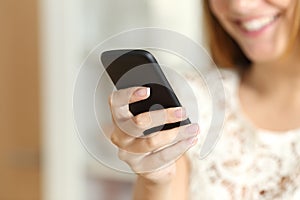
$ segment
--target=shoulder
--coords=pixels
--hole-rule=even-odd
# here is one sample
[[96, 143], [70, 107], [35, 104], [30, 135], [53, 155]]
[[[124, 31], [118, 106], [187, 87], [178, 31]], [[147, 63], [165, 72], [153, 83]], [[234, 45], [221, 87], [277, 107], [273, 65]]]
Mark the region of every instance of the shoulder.
[[229, 100], [231, 99], [230, 97], [232, 97], [236, 95], [237, 90], [240, 83], [240, 75], [237, 70], [231, 69], [220, 69], [220, 71], [222, 78], [224, 89], [227, 96], [227, 100], [229, 97]]
[[238, 83], [239, 79], [240, 79], [240, 75], [237, 70], [233, 69], [220, 68], [222, 69], [219, 70], [224, 84], [227, 84], [224, 86], [227, 86], [229, 84], [234, 84]]

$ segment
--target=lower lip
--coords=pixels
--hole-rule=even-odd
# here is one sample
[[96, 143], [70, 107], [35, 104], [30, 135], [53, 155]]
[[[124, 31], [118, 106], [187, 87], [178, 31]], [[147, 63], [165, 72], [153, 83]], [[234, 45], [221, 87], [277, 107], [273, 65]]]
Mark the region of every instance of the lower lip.
[[254, 31], [249, 31], [244, 29], [243, 27], [239, 26], [239, 27], [244, 35], [248, 37], [257, 37], [261, 35], [268, 29], [276, 22], [277, 22], [278, 18], [277, 16], [273, 21], [259, 29]]

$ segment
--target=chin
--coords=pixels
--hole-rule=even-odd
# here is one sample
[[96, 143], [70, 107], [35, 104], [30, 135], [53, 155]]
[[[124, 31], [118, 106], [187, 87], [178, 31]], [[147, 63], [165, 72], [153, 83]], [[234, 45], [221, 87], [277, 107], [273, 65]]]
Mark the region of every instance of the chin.
[[283, 51], [277, 52], [273, 50], [274, 51], [262, 51], [256, 50], [258, 51], [253, 51], [249, 53], [246, 53], [246, 55], [252, 63], [256, 64], [261, 63], [271, 63], [277, 61], [278, 61], [283, 53]]
[[267, 63], [271, 63], [277, 60], [277, 57], [267, 56], [267, 57], [262, 55], [265, 55], [263, 54], [258, 56], [256, 56], [248, 57], [254, 65], [255, 64], [260, 64]]
[[268, 58], [270, 59], [266, 58], [260, 58], [262, 59], [251, 60], [253, 64], [260, 65], [270, 66], [274, 66], [274, 64], [278, 63], [279, 59], [277, 57], [276, 59]]
[[282, 56], [286, 50], [284, 43], [271, 44], [267, 43], [269, 44], [258, 44], [249, 46], [246, 45], [242, 46], [242, 48], [246, 56], [254, 63], [270, 63], [278, 61]]

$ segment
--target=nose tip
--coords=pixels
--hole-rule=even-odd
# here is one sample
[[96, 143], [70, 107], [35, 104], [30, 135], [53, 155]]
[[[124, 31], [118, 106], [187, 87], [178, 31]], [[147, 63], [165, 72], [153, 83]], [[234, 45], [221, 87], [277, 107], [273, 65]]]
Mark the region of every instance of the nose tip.
[[231, 10], [237, 13], [241, 14], [248, 13], [255, 8], [257, 8], [258, 4], [260, 0], [229, 0], [229, 2]]

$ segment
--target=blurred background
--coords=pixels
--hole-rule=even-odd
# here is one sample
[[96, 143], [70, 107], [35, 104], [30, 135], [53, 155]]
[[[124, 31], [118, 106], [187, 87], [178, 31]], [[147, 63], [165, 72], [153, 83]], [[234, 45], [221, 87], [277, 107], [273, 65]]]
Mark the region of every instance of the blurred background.
[[130, 199], [134, 176], [114, 171], [95, 161], [85, 150], [77, 137], [73, 118], [72, 103], [73, 87], [80, 65], [90, 50], [103, 40], [117, 33], [134, 28], [147, 27], [157, 27], [170, 29], [183, 34], [196, 41], [201, 41], [201, 0], [184, 1], [178, 0], [34, 0], [0, 0], [0, 92], [1, 97], [0, 106], [0, 200], [123, 200]]

